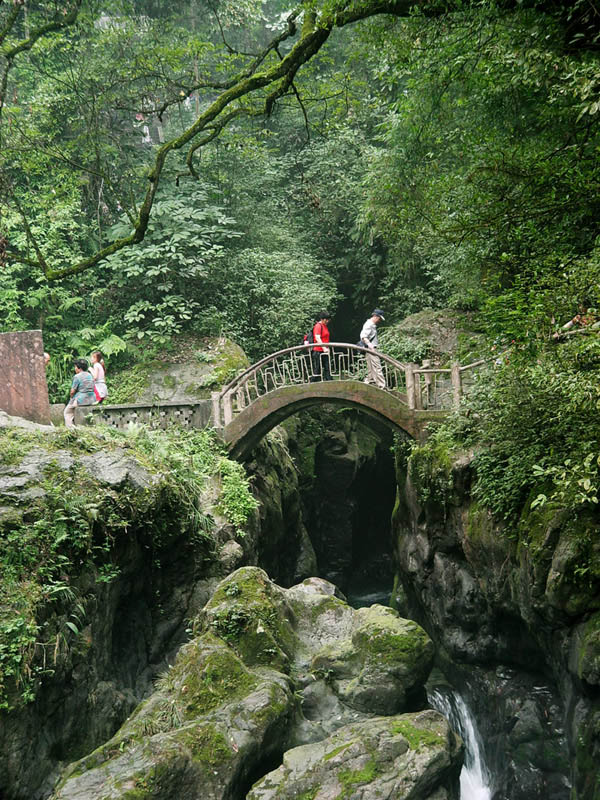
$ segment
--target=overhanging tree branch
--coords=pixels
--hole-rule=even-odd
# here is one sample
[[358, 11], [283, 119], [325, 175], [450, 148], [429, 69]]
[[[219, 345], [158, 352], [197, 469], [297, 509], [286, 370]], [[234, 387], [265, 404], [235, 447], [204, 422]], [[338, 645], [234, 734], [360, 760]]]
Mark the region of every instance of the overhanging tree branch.
[[[170, 153], [181, 149], [193, 142], [187, 156], [188, 166], [193, 175], [192, 156], [198, 149], [214, 139], [233, 118], [241, 113], [254, 113], [241, 109], [227, 110], [237, 101], [263, 89], [271, 88], [264, 101], [264, 110], [268, 114], [277, 98], [288, 92], [299, 69], [321, 49], [333, 30], [375, 15], [386, 14], [406, 16], [414, 12], [415, 0], [338, 0], [322, 12], [302, 5], [288, 18], [288, 28], [272, 40], [250, 67], [246, 73], [231, 83], [183, 133], [160, 146], [156, 152], [153, 165], [147, 173], [148, 187], [130, 235], [119, 239], [78, 263], [55, 267], [49, 265], [40, 254], [38, 263], [48, 280], [56, 280], [86, 271], [120, 250], [138, 244], [144, 239], [164, 166]], [[300, 38], [280, 61], [269, 66], [263, 66], [267, 57], [285, 39], [289, 38], [296, 29], [295, 21], [303, 10], [305, 14]], [[438, 3], [421, 3], [421, 11], [430, 15], [439, 15], [447, 10]], [[76, 0], [71, 15], [78, 8], [83, 0]]]

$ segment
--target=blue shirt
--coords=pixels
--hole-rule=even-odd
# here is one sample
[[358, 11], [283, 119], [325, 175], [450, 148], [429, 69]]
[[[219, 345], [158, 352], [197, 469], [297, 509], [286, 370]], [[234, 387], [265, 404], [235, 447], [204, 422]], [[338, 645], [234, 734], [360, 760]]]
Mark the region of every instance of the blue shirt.
[[71, 388], [76, 391], [72, 398], [78, 405], [85, 405], [94, 404], [96, 401], [94, 390], [94, 381], [92, 375], [86, 371], [81, 371], [74, 376]]

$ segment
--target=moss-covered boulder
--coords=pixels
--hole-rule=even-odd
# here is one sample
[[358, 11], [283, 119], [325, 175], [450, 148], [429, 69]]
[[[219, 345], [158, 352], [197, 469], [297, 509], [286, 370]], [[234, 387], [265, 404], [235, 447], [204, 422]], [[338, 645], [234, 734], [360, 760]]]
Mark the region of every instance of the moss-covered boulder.
[[392, 609], [377, 605], [360, 609], [355, 612], [349, 638], [344, 638], [321, 648], [312, 660], [311, 669], [325, 674], [333, 685], [338, 696], [343, 702], [360, 711], [384, 714], [394, 714], [404, 709], [415, 692], [421, 691], [433, 664], [434, 646], [425, 632], [417, 623], [403, 619]]
[[429, 359], [435, 364], [445, 364], [454, 359], [467, 363], [488, 354], [487, 343], [484, 336], [475, 330], [473, 315], [464, 312], [448, 309], [439, 310], [425, 309], [406, 317], [398, 323], [386, 327], [382, 334], [382, 348], [401, 361], [420, 362], [424, 359]]
[[293, 633], [293, 613], [285, 598], [285, 591], [272, 582], [264, 571], [255, 567], [242, 567], [223, 580], [202, 612], [203, 624], [233, 646], [248, 666], [268, 665], [288, 673], [295, 640]]
[[112, 739], [92, 754], [72, 766], [53, 796], [57, 800], [93, 800], [103, 798], [154, 798], [160, 800], [200, 796], [205, 800], [229, 797], [245, 782], [258, 761], [278, 750], [293, 703], [290, 686], [281, 674], [271, 670], [251, 671], [229, 647], [211, 634], [206, 634], [182, 648], [173, 667], [161, 680], [156, 693], [136, 711]]
[[321, 797], [330, 800], [360, 800], [408, 798], [421, 800], [459, 800], [458, 777], [462, 762], [461, 744], [449, 728], [446, 720], [437, 712], [429, 710], [413, 714], [374, 718], [368, 721], [345, 726], [323, 741], [299, 747], [286, 752], [281, 766], [257, 782], [247, 796], [247, 800], [316, 800]]
[[[417, 750], [450, 741], [438, 725], [437, 714], [414, 723], [421, 733], [414, 734], [412, 722], [397, 720], [396, 728], [378, 721], [369, 733], [370, 720], [375, 713], [394, 714], [425, 680], [431, 663], [432, 645], [424, 631], [383, 606], [355, 611], [336, 595], [335, 586], [321, 579], [309, 579], [287, 590], [274, 584], [262, 569], [244, 566], [222, 580], [193, 625], [198, 635], [181, 649], [174, 665], [158, 683], [156, 692], [140, 706], [114, 737], [103, 746], [71, 767], [54, 796], [54, 800], [129, 800], [133, 798], [163, 800], [187, 797], [221, 800], [244, 795], [251, 776], [285, 750], [326, 739], [333, 731], [349, 724], [365, 723], [356, 733], [368, 751], [382, 750], [376, 758], [377, 769], [361, 772], [360, 784], [365, 785], [392, 766], [391, 762], [414, 746], [407, 737], [416, 736]], [[407, 756], [406, 769], [419, 785], [428, 785], [429, 758]], [[323, 654], [324, 648], [344, 654], [347, 647], [348, 657], [338, 656], [348, 669], [336, 675]], [[355, 769], [341, 760], [331, 762], [348, 787], [357, 782], [342, 775]], [[356, 764], [364, 757], [357, 750]], [[427, 727], [435, 717], [434, 730]]]

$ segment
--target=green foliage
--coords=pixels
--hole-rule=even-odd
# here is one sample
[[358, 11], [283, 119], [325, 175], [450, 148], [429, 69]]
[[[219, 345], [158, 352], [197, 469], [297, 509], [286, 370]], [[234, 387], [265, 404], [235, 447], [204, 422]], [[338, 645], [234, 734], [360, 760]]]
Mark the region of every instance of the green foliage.
[[[240, 235], [231, 226], [233, 221], [217, 206], [208, 205], [206, 189], [197, 185], [188, 186], [173, 193], [166, 187], [156, 204], [146, 238], [139, 248], [118, 253], [108, 260], [114, 277], [105, 290], [105, 295], [113, 295], [130, 304], [112, 310], [126, 321], [126, 336], [138, 340], [148, 339], [154, 344], [164, 344], [190, 324], [207, 299], [208, 276], [223, 253], [224, 242]], [[130, 228], [130, 221], [125, 215], [112, 230], [113, 237], [123, 236]], [[131, 304], [131, 296], [137, 299]], [[113, 319], [113, 327], [119, 324]]]
[[580, 104], [583, 75], [597, 73], [597, 62], [563, 50], [563, 31], [552, 17], [525, 10], [499, 17], [489, 7], [441, 21], [409, 20], [390, 26], [381, 21], [370, 24], [364, 55], [389, 93], [388, 113], [381, 128], [381, 145], [374, 153], [365, 181], [367, 189], [362, 226], [383, 238], [390, 250], [388, 273], [382, 275], [384, 294], [404, 309], [406, 288], [416, 281], [432, 304], [443, 302], [462, 308], [473, 308], [496, 298], [492, 311], [496, 333], [512, 338], [541, 335], [554, 314], [564, 314], [562, 297], [576, 303], [578, 291], [569, 275], [579, 262], [583, 278], [588, 255], [594, 246], [596, 208], [587, 188], [597, 177], [598, 117], [583, 119]]
[[[227, 461], [222, 446], [210, 431], [156, 430], [134, 425], [125, 433], [99, 426], [92, 431], [79, 430], [76, 437], [67, 430], [52, 436], [9, 430], [0, 434], [0, 463], [14, 466], [32, 447], [48, 451], [76, 448], [76, 455], [119, 447], [128, 451], [153, 477], [148, 490], [115, 490], [95, 480], [81, 467], [66, 469], [51, 462], [42, 485], [43, 494], [26, 506], [4, 507], [0, 523], [0, 710], [32, 700], [43, 674], [54, 669], [57, 659], [77, 641], [85, 622], [85, 600], [79, 587], [82, 573], [92, 573], [101, 584], [118, 578], [120, 568], [114, 560], [115, 543], [137, 530], [145, 533], [158, 561], [163, 546], [179, 532], [186, 536], [198, 554], [213, 546], [214, 521], [207, 508], [206, 491], [210, 481], [217, 478], [223, 487], [219, 507], [240, 532], [256, 505], [241, 465]], [[39, 619], [50, 619], [43, 629]], [[48, 607], [54, 612], [49, 618]]]
[[[169, 503], [178, 510], [184, 529], [188, 531], [193, 541], [210, 540], [210, 534], [214, 527], [214, 520], [205, 511], [204, 491], [210, 476], [214, 474], [221, 464], [223, 447], [210, 430], [188, 430], [175, 426], [167, 430], [155, 430], [143, 425], [130, 425], [125, 433], [126, 439], [132, 442], [142, 461], [148, 463], [152, 470], [160, 475], [160, 484], [169, 498]], [[107, 434], [114, 437], [113, 429], [107, 428]], [[117, 441], [123, 437], [117, 434]]]
[[553, 484], [553, 490], [549, 496], [541, 493], [532, 501], [531, 508], [542, 506], [549, 501], [557, 503], [561, 507], [571, 508], [589, 504], [599, 504], [598, 495], [600, 491], [600, 458], [594, 451], [587, 454], [583, 460], [579, 459], [567, 458], [561, 466], [553, 465], [543, 468], [536, 464], [533, 468], [533, 474], [542, 483], [549, 479]]
[[28, 666], [34, 655], [39, 627], [28, 613], [17, 616], [11, 614], [3, 618], [0, 624], [0, 711], [6, 710], [10, 707], [7, 692], [13, 680], [20, 692], [23, 702], [28, 702], [32, 700], [34, 695], [32, 678], [40, 675], [41, 669], [32, 669]]
[[453, 487], [452, 466], [452, 457], [456, 444], [451, 432], [445, 425], [434, 431], [423, 445], [412, 443], [407, 463], [408, 473], [421, 501], [439, 504], [443, 508], [447, 507]]
[[[49, 468], [43, 487], [43, 501], [35, 501], [31, 507], [4, 518], [0, 523], [2, 534], [0, 549], [0, 607], [3, 611], [0, 629], [0, 707], [7, 709], [12, 703], [32, 701], [39, 680], [45, 672], [51, 672], [61, 649], [78, 634], [85, 612], [75, 590], [68, 585], [68, 575], [76, 573], [85, 561], [91, 567], [99, 561], [107, 561], [115, 532], [110, 520], [116, 519], [118, 503], [109, 494], [99, 499], [95, 494], [93, 481], [83, 475]], [[40, 641], [37, 611], [41, 605], [52, 606], [56, 612], [67, 610], [51, 641]], [[101, 530], [96, 525], [101, 504], [107, 521], [106, 527]]]
[[[290, 249], [272, 252], [266, 252], [260, 249], [244, 250], [232, 255], [213, 276], [214, 284], [215, 304], [209, 315], [199, 314], [198, 324], [207, 326], [202, 332], [224, 332], [243, 347], [250, 357], [256, 357], [297, 344], [305, 330], [314, 320], [320, 309], [329, 307], [334, 303], [336, 294], [333, 281], [310, 254], [298, 252], [290, 243]], [[217, 325], [221, 331], [214, 331]]]
[[258, 507], [258, 503], [251, 493], [249, 481], [241, 464], [226, 459], [222, 459], [219, 466], [221, 481], [221, 507], [228, 521], [235, 527], [239, 534], [243, 535], [243, 528], [252, 514]]
[[124, 340], [112, 333], [106, 324], [99, 328], [93, 328], [87, 327], [73, 333], [68, 336], [66, 341], [68, 346], [77, 352], [90, 354], [94, 350], [99, 350], [107, 360], [112, 356], [116, 355], [123, 352], [127, 349], [127, 344]]
[[425, 338], [420, 338], [408, 335], [397, 329], [392, 328], [382, 332], [381, 341], [381, 348], [389, 355], [401, 362], [421, 363], [425, 359], [429, 357], [431, 353], [432, 347], [431, 343]]
[[573, 340], [555, 347], [549, 346], [532, 363], [526, 350], [516, 350], [500, 365], [480, 374], [458, 414], [442, 426], [432, 445], [425, 444], [425, 456], [438, 436], [458, 446], [476, 447], [474, 496], [514, 530], [525, 502], [533, 491], [534, 506], [550, 501], [572, 510], [595, 504], [600, 490], [600, 475], [597, 444], [600, 437], [598, 410], [600, 406], [600, 371], [596, 365], [593, 369], [581, 370], [577, 361], [583, 356], [587, 361], [590, 347], [599, 354], [600, 341], [584, 342]]

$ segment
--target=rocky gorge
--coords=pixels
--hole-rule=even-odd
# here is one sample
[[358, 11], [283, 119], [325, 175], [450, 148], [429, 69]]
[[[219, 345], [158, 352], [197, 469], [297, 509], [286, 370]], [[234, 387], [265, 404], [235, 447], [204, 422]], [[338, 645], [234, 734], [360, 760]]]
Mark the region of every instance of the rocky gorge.
[[[98, 573], [102, 564], [81, 561], [52, 579], [61, 588], [38, 605], [27, 698], [4, 668], [5, 703], [0, 720], [0, 785], [3, 798], [180, 798], [370, 797], [457, 798], [462, 749], [443, 717], [431, 709], [425, 694], [427, 680], [449, 682], [469, 699], [483, 738], [494, 800], [598, 798], [598, 693], [597, 587], [578, 579], [583, 548], [593, 547], [594, 518], [571, 520], [559, 511], [525, 510], [522, 523], [531, 533], [530, 547], [518, 546], [470, 496], [473, 454], [460, 453], [426, 471], [404, 457], [406, 445], [397, 441], [395, 469], [390, 432], [369, 427], [354, 411], [289, 420], [265, 439], [246, 466], [256, 503], [241, 526], [228, 519], [222, 503], [223, 473], [213, 476], [203, 491], [203, 513], [212, 520], [210, 536], [191, 536], [187, 513], [167, 491], [159, 471], [127, 439], [114, 441], [95, 432], [72, 439], [53, 431], [7, 440], [1, 478], [3, 537], [34, 524], [44, 504], [58, 510], [52, 487], [67, 487], [76, 477], [79, 492], [111, 522], [108, 550], [115, 574]], [[343, 597], [378, 588], [385, 598], [395, 580], [391, 605], [354, 610]], [[95, 539], [106, 537], [93, 509], [89, 510]], [[0, 665], [9, 664], [5, 648]]]
[[556, 507], [535, 510], [529, 503], [521, 515], [519, 540], [505, 535], [501, 524], [471, 497], [470, 488], [474, 473], [474, 453], [460, 453], [450, 461], [433, 458], [424, 471], [416, 460], [408, 470], [401, 460], [398, 468], [399, 492], [392, 522], [398, 586], [402, 587], [396, 606], [423, 624], [439, 645], [438, 656], [452, 682], [470, 696], [475, 708], [491, 767], [497, 776], [496, 797], [592, 798], [599, 797], [600, 715], [598, 688], [598, 586], [590, 576], [582, 579], [578, 566], [598, 557], [598, 520], [595, 512], [568, 514]]

